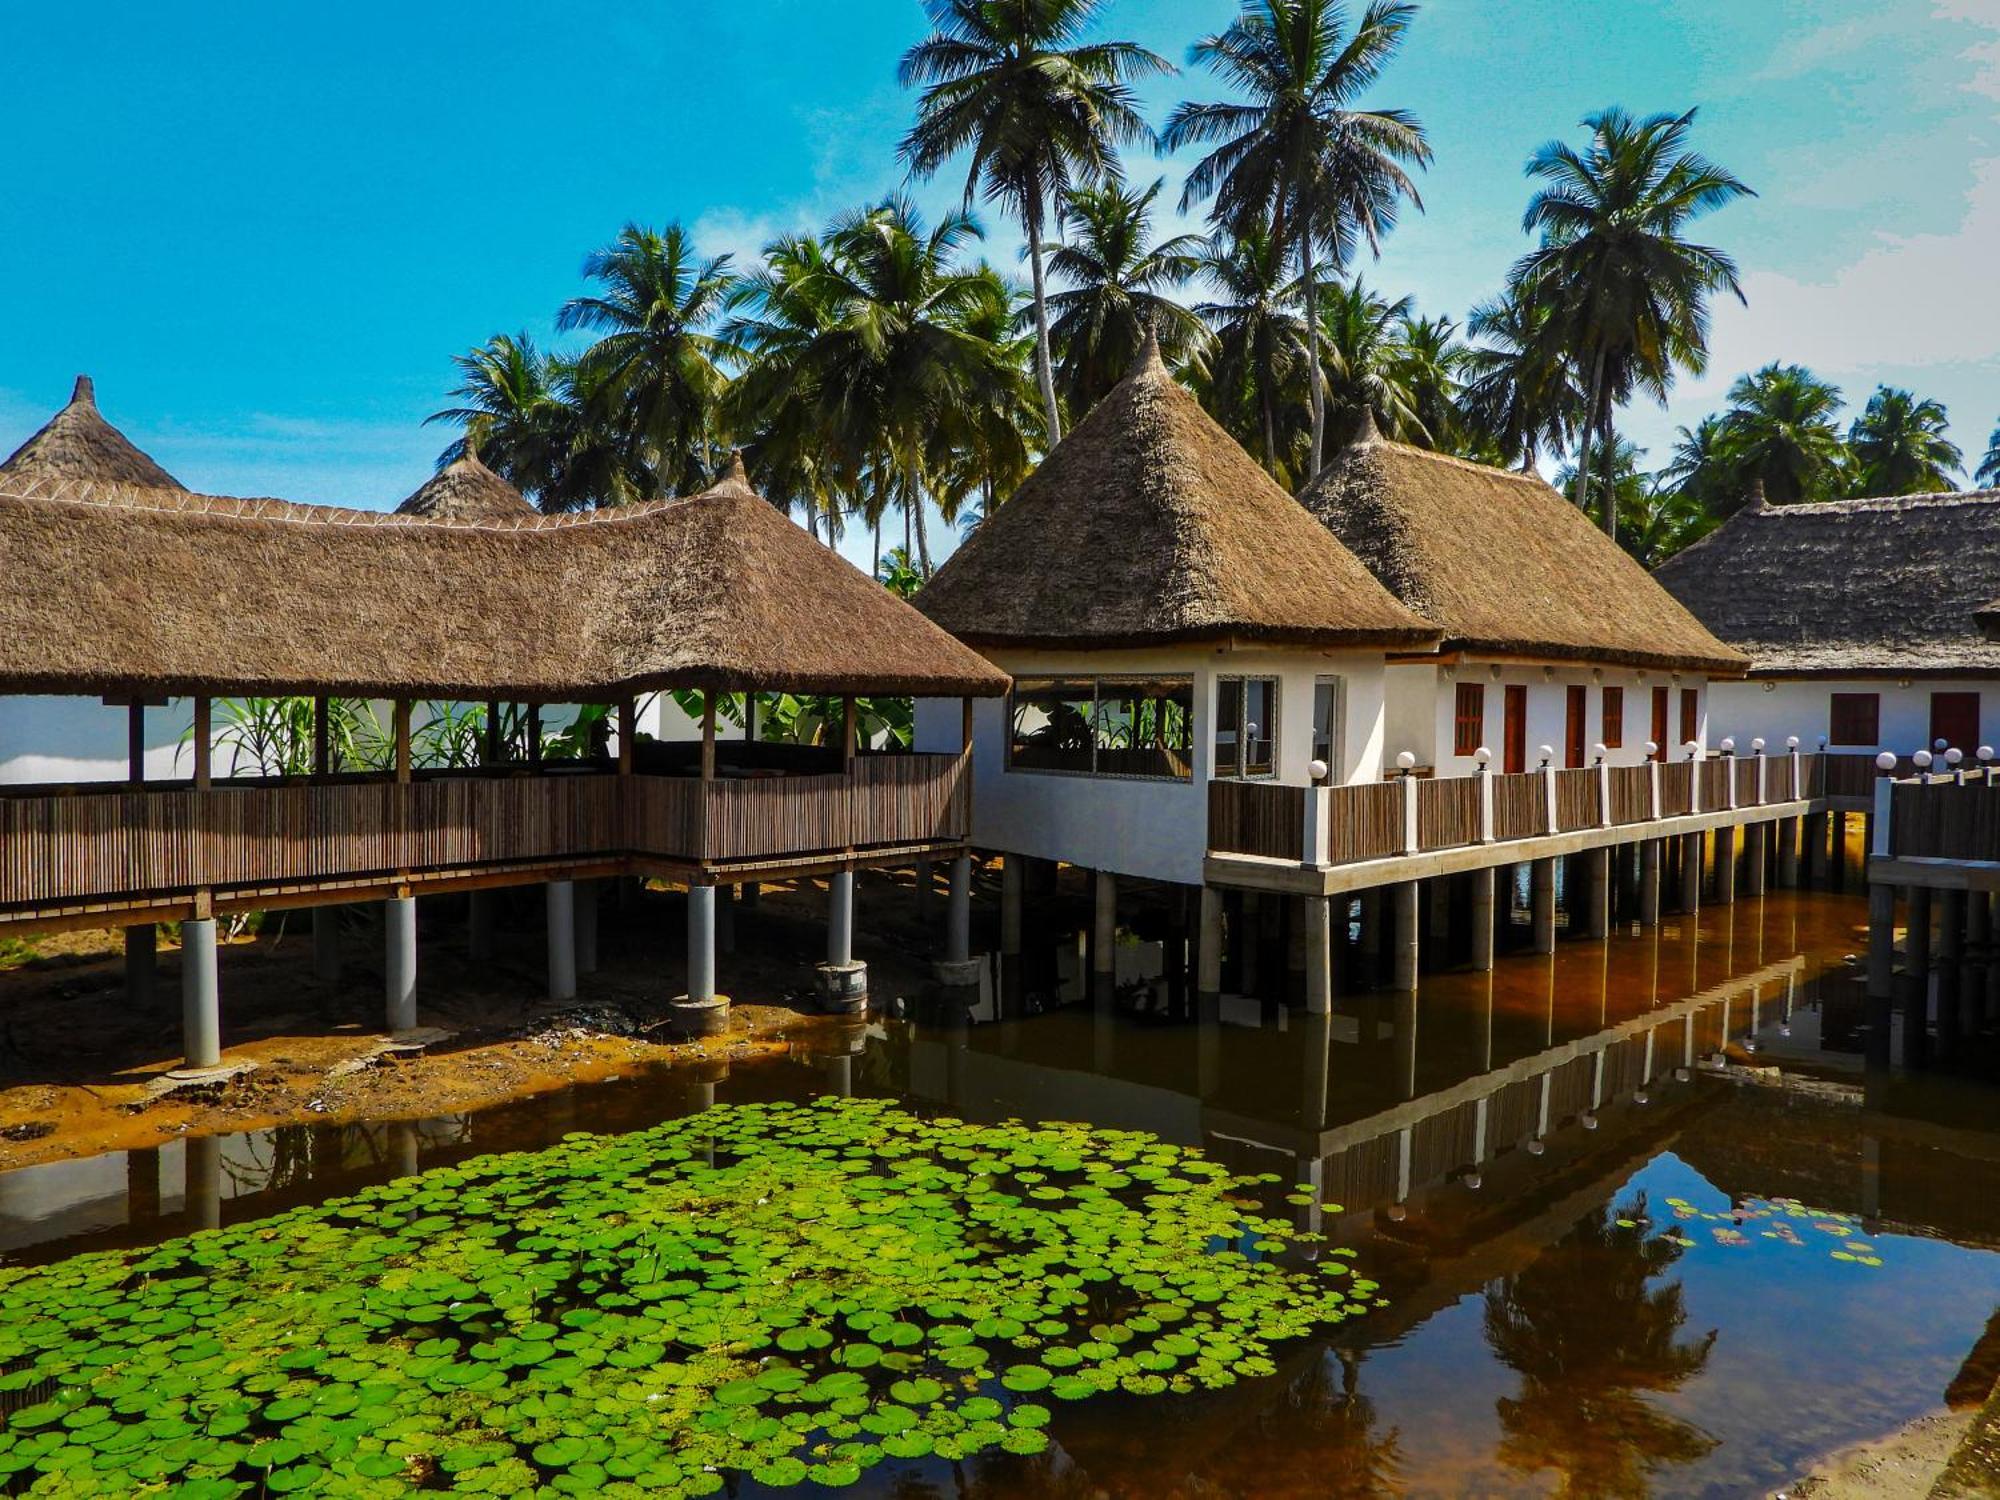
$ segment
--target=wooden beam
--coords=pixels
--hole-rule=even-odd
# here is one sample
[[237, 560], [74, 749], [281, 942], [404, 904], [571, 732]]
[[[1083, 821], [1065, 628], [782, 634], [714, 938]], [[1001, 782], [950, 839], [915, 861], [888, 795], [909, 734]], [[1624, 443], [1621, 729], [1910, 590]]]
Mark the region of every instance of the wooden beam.
[[527, 757], [530, 765], [539, 767], [543, 760], [540, 703], [530, 703], [525, 708], [525, 732], [527, 739]]
[[962, 697], [961, 734], [961, 746], [962, 752], [969, 754], [972, 748], [974, 724], [974, 699], [968, 695]]
[[496, 700], [489, 700], [486, 704], [486, 713], [483, 736], [482, 763], [488, 765], [499, 765], [502, 760], [501, 729], [502, 717], [502, 704]]
[[145, 782], [145, 728], [144, 717], [145, 705], [142, 700], [134, 699], [127, 708], [128, 767], [128, 778], [133, 786], [143, 786]]
[[618, 749], [618, 773], [622, 776], [629, 776], [633, 773], [637, 720], [636, 701], [629, 696], [620, 701], [617, 707], [619, 744]]
[[412, 780], [411, 703], [409, 699], [399, 698], [394, 701], [394, 736], [395, 776], [398, 784], [408, 784]]
[[313, 775], [324, 778], [331, 772], [331, 757], [329, 711], [329, 701], [327, 695], [318, 695], [313, 698], [313, 754], [312, 763]]
[[209, 790], [212, 785], [212, 704], [210, 698], [204, 695], [194, 698], [192, 737], [194, 786], [198, 790]]
[[757, 695], [754, 691], [746, 691], [744, 696], [745, 712], [745, 727], [744, 738], [746, 742], [753, 742], [757, 739], [756, 729]]
[[857, 753], [858, 714], [856, 700], [852, 695], [843, 698], [843, 714], [841, 747], [843, 770], [850, 770]]
[[701, 770], [701, 780], [710, 781], [715, 780], [716, 762], [715, 737], [716, 723], [716, 707], [714, 691], [704, 690], [703, 695]]

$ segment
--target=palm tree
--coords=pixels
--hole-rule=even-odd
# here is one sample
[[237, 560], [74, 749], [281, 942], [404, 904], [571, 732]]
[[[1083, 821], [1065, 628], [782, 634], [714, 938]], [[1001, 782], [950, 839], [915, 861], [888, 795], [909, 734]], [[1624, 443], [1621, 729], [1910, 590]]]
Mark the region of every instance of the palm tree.
[[1198, 359], [1208, 338], [1201, 319], [1166, 293], [1187, 283], [1200, 265], [1201, 237], [1189, 234], [1150, 244], [1152, 206], [1164, 183], [1157, 179], [1149, 189], [1135, 193], [1116, 181], [1071, 191], [1062, 214], [1068, 242], [1051, 248], [1047, 269], [1070, 286], [1049, 295], [1050, 334], [1055, 354], [1057, 392], [1069, 410], [1081, 417], [1125, 375], [1142, 345], [1148, 326], [1157, 334], [1164, 358], [1177, 365]]
[[[1340, 269], [1362, 240], [1378, 255], [1381, 238], [1393, 227], [1403, 199], [1423, 207], [1408, 169], [1429, 163], [1431, 152], [1421, 125], [1406, 110], [1357, 110], [1352, 107], [1399, 48], [1416, 7], [1400, 0], [1371, 0], [1351, 36], [1345, 33], [1346, 12], [1338, 0], [1248, 0], [1241, 15], [1226, 30], [1197, 42], [1190, 53], [1248, 96], [1247, 101], [1185, 102], [1175, 108], [1161, 139], [1168, 150], [1201, 143], [1214, 146], [1188, 174], [1182, 205], [1211, 199], [1215, 223], [1239, 235], [1265, 229], [1298, 263], [1311, 369], [1319, 369], [1317, 275], [1322, 253]], [[1316, 378], [1309, 383], [1311, 420], [1308, 478], [1322, 466], [1326, 396]]]
[[[1591, 140], [1581, 153], [1561, 141], [1548, 142], [1529, 159], [1528, 175], [1545, 184], [1530, 198], [1523, 229], [1541, 236], [1540, 246], [1517, 263], [1510, 278], [1518, 294], [1546, 308], [1544, 332], [1586, 375], [1577, 467], [1588, 477], [1593, 440], [1611, 443], [1613, 413], [1641, 388], [1663, 401], [1678, 369], [1699, 374], [1706, 366], [1710, 299], [1720, 291], [1743, 297], [1734, 262], [1723, 252], [1682, 238], [1690, 221], [1751, 192], [1739, 179], [1685, 147], [1697, 113], [1653, 116], [1639, 122], [1615, 106], [1585, 118]], [[1602, 527], [1616, 537], [1616, 505], [1602, 507]]]
[[660, 496], [696, 489], [716, 467], [724, 444], [715, 417], [727, 380], [721, 365], [741, 352], [711, 331], [734, 285], [729, 255], [698, 261], [691, 238], [678, 223], [659, 231], [628, 223], [614, 242], [586, 257], [582, 274], [603, 286], [602, 293], [569, 300], [557, 313], [559, 330], [596, 329], [604, 334], [580, 359], [590, 367], [590, 382], [613, 400], [619, 432], [632, 443], [634, 456], [653, 472]]
[[1449, 318], [1420, 318], [1405, 314], [1389, 355], [1396, 382], [1402, 387], [1417, 426], [1411, 437], [1422, 445], [1456, 453], [1463, 446], [1458, 404], [1471, 351], [1458, 339], [1458, 326]]
[[1669, 461], [1657, 476], [1660, 489], [1718, 516], [1726, 516], [1746, 499], [1741, 456], [1733, 450], [1726, 419], [1712, 415], [1702, 418], [1695, 428], [1679, 427]]
[[[1590, 491], [1600, 505], [1609, 493], [1621, 509], [1639, 507], [1645, 503], [1649, 488], [1647, 477], [1640, 469], [1641, 451], [1627, 439], [1619, 438], [1613, 444], [1600, 445], [1591, 453], [1594, 471], [1589, 477]], [[1563, 465], [1558, 472], [1555, 485], [1581, 507], [1587, 509], [1579, 469], [1573, 463]]]
[[924, 0], [934, 34], [905, 53], [898, 72], [903, 87], [923, 86], [916, 119], [898, 153], [918, 178], [929, 178], [962, 149], [972, 153], [964, 197], [967, 207], [982, 188], [987, 199], [1001, 203], [1023, 227], [1032, 269], [1037, 371], [1051, 445], [1061, 440], [1062, 425], [1054, 381], [1043, 247], [1050, 211], [1076, 184], [1118, 179], [1117, 145], [1153, 142], [1155, 136], [1136, 108], [1130, 83], [1135, 77], [1173, 71], [1168, 61], [1128, 41], [1081, 42], [1099, 10], [1099, 0]]
[[442, 409], [425, 418], [425, 424], [450, 423], [463, 427], [465, 435], [453, 441], [439, 458], [440, 466], [456, 461], [465, 454], [468, 440], [476, 444], [484, 463], [515, 485], [524, 495], [538, 499], [553, 488], [564, 458], [563, 416], [551, 362], [526, 332], [515, 335], [496, 334], [483, 345], [452, 358], [460, 380], [450, 393], [463, 404]]
[[1212, 414], [1245, 445], [1258, 447], [1264, 468], [1285, 484], [1293, 479], [1280, 439], [1279, 412], [1290, 409], [1284, 394], [1302, 384], [1308, 361], [1306, 330], [1298, 312], [1296, 288], [1289, 274], [1286, 249], [1268, 231], [1253, 229], [1247, 234], [1210, 236], [1200, 255], [1200, 276], [1215, 290], [1216, 300], [1196, 304], [1195, 310], [1215, 339], [1206, 380], [1195, 382]]
[[1917, 400], [1909, 390], [1881, 386], [1849, 428], [1847, 442], [1855, 468], [1854, 485], [1857, 494], [1886, 496], [1942, 492], [1957, 488], [1951, 475], [1963, 466], [1963, 453], [1949, 441], [1947, 411], [1937, 400]]
[[1989, 444], [1975, 477], [1975, 482], [1983, 486], [2000, 487], [2000, 423], [1995, 428], [1989, 439]]
[[1474, 307], [1468, 322], [1471, 334], [1481, 342], [1469, 346], [1464, 359], [1465, 382], [1460, 404], [1460, 419], [1494, 447], [1502, 461], [1532, 469], [1542, 449], [1560, 450], [1567, 437], [1573, 415], [1583, 405], [1570, 362], [1561, 356], [1545, 333], [1550, 311], [1545, 303], [1525, 299], [1511, 288], [1496, 299]]
[[1624, 529], [1619, 543], [1649, 571], [1720, 525], [1720, 517], [1690, 493], [1678, 490], [1657, 474], [1650, 483], [1643, 483], [1634, 502], [1620, 500], [1633, 523]]
[[1723, 417], [1725, 446], [1743, 479], [1761, 481], [1766, 499], [1777, 504], [1838, 494], [1850, 459], [1835, 420], [1842, 404], [1840, 391], [1801, 366], [1774, 363], [1736, 381], [1727, 395], [1729, 406]]
[[1365, 408], [1372, 412], [1375, 425], [1384, 435], [1401, 440], [1428, 441], [1398, 364], [1398, 340], [1414, 304], [1408, 295], [1390, 301], [1367, 289], [1359, 279], [1330, 288], [1319, 308], [1319, 326], [1327, 404], [1342, 442]]

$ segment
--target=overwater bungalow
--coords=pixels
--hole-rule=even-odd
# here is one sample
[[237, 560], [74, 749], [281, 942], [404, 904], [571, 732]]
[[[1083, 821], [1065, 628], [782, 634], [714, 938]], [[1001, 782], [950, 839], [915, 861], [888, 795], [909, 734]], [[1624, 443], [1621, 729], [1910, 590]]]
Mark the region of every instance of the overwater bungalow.
[[1750, 658], [1746, 678], [1714, 689], [1712, 715], [1718, 730], [1742, 743], [1797, 734], [1845, 756], [1850, 781], [1828, 788], [1854, 797], [1866, 794], [1867, 760], [1885, 750], [1906, 758], [1941, 741], [1969, 762], [2000, 733], [2000, 490], [1772, 506], [1757, 495], [1720, 529], [1662, 565], [1655, 576], [1710, 629]]
[[[0, 725], [16, 704], [38, 714], [50, 698], [117, 706], [131, 731], [124, 781], [0, 786], [0, 936], [63, 927], [127, 927], [135, 975], [149, 973], [153, 925], [180, 921], [188, 1062], [214, 1064], [220, 1045], [215, 919], [246, 910], [383, 901], [389, 1025], [415, 1025], [417, 896], [545, 883], [551, 995], [575, 993], [578, 882], [614, 875], [654, 876], [689, 886], [689, 998], [714, 997], [716, 889], [745, 882], [824, 873], [834, 888], [829, 963], [848, 962], [854, 870], [921, 859], [954, 861], [953, 940], [964, 957], [971, 788], [964, 741], [931, 754], [871, 754], [855, 740], [853, 699], [862, 693], [956, 699], [969, 725], [973, 698], [1004, 692], [1004, 676], [789, 522], [734, 471], [693, 498], [557, 517], [538, 515], [471, 454], [429, 482], [396, 514], [189, 493], [102, 422], [82, 381], [75, 402], [0, 471], [0, 568], [17, 584], [0, 597], [0, 695]], [[216, 754], [219, 703], [282, 696], [313, 701], [313, 763], [309, 775], [246, 775]], [[717, 734], [717, 704], [724, 694], [824, 694], [847, 701], [845, 739], [829, 746], [776, 746]], [[533, 731], [515, 749], [498, 734], [502, 706], [604, 705], [616, 726], [577, 760], [546, 761]], [[385, 701], [391, 726], [382, 770], [343, 769], [330, 752], [328, 702]], [[412, 728], [453, 703], [488, 706], [476, 766], [419, 766]], [[642, 743], [635, 729], [641, 699], [671, 688], [702, 694], [702, 738], [682, 746]], [[163, 764], [148, 747], [147, 723], [173, 722], [188, 752]]]
[[1493, 467], [1383, 439], [1365, 413], [1357, 432], [1299, 498], [1400, 600], [1443, 633], [1438, 652], [1390, 660], [1385, 745], [1391, 758], [1408, 753], [1421, 774], [1473, 775], [1483, 748], [1503, 773], [1524, 773], [1551, 756], [1560, 767], [1630, 766], [1706, 749], [1709, 681], [1741, 675], [1748, 659], [1720, 641], [1538, 474]]

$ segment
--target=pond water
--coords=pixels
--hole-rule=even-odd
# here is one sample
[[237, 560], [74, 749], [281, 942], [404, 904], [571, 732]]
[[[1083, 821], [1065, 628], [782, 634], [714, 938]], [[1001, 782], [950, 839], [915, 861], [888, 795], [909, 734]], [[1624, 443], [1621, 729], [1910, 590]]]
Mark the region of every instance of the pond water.
[[1274, 1173], [1296, 1231], [1357, 1250], [1356, 1272], [1380, 1283], [1389, 1305], [1275, 1348], [1276, 1371], [1210, 1391], [1055, 1402], [1046, 1451], [883, 1461], [848, 1493], [924, 1496], [1756, 1495], [1780, 1486], [1826, 1452], [1985, 1396], [2000, 1368], [2000, 1141], [1993, 1095], [1968, 1058], [1923, 1077], [1864, 1075], [1853, 965], [1866, 912], [1855, 897], [1782, 893], [1595, 943], [1565, 940], [1554, 956], [1504, 956], [1493, 973], [1428, 975], [1416, 998], [1350, 993], [1321, 1021], [1279, 1000], [1230, 999], [1199, 1016], [1176, 1004], [1155, 948], [1125, 940], [1114, 988], [1093, 1002], [1076, 942], [1041, 934], [1030, 962], [998, 971], [975, 1005], [919, 1004], [909, 1020], [807, 1028], [782, 1061], [654, 1072], [450, 1118], [274, 1130], [0, 1174], [0, 1264], [56, 1263], [83, 1251], [150, 1244], [203, 1226], [242, 1224], [480, 1155], [550, 1145], [571, 1131], [630, 1132], [720, 1106], [854, 1094], [965, 1122], [1081, 1122], [1193, 1147], [1236, 1173]]

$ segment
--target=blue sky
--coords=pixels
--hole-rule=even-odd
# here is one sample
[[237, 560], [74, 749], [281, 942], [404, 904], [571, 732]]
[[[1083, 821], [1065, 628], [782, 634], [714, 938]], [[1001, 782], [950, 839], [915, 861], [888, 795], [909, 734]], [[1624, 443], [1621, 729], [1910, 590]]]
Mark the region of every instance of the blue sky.
[[[689, 222], [707, 251], [749, 254], [777, 231], [811, 226], [901, 183], [893, 149], [912, 105], [893, 80], [896, 56], [924, 30], [916, 0], [736, 0], [727, 6], [617, 0], [596, 6], [430, 3], [12, 6], [0, 13], [0, 52], [15, 61], [1, 99], [0, 453], [28, 435], [87, 370], [108, 414], [192, 487], [381, 507], [418, 485], [448, 434], [420, 425], [453, 383], [449, 355], [504, 329], [546, 334], [585, 253], [629, 220]], [[1673, 427], [1713, 407], [1732, 376], [1771, 358], [1803, 359], [1857, 400], [1885, 380], [1946, 400], [1961, 447], [1980, 451], [2000, 412], [2000, 0], [1428, 0], [1376, 100], [1419, 113], [1437, 150], [1425, 202], [1363, 274], [1432, 313], [1464, 314], [1522, 250], [1523, 162], [1533, 147], [1609, 101], [1640, 112], [1701, 106], [1698, 142], [1762, 195], [1710, 218], [1705, 235], [1739, 257], [1751, 305], [1718, 309], [1712, 373], [1684, 384], [1669, 412], [1634, 407], [1624, 425], [1660, 462]], [[1184, 62], [1188, 42], [1228, 21], [1233, 0], [1108, 0], [1104, 27]], [[1177, 98], [1215, 93], [1207, 75], [1183, 74], [1145, 89], [1156, 123]], [[987, 214], [992, 255], [1014, 265], [1019, 236]], [[1144, 158], [1130, 171], [1179, 186], [1180, 164]], [[956, 177], [918, 194], [935, 211], [957, 198]]]

